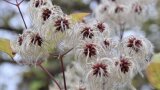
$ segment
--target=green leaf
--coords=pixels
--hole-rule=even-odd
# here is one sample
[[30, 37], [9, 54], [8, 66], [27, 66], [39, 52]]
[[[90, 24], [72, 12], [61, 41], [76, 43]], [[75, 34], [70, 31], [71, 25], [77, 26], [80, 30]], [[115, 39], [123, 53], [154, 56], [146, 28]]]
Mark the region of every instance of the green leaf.
[[1, 51], [7, 54], [12, 58], [13, 58], [14, 54], [12, 51], [10, 44], [10, 40], [6, 39], [0, 38], [0, 51]]
[[34, 81], [30, 83], [30, 90], [41, 90], [39, 89], [45, 85], [43, 81], [38, 80], [34, 80]]
[[71, 16], [71, 17], [74, 22], [81, 22], [84, 18], [85, 17], [90, 14], [88, 13], [74, 13], [69, 15]]
[[159, 90], [160, 90], [160, 52], [159, 54], [155, 54], [153, 58], [152, 62], [148, 67], [146, 71], [147, 77], [152, 86]]

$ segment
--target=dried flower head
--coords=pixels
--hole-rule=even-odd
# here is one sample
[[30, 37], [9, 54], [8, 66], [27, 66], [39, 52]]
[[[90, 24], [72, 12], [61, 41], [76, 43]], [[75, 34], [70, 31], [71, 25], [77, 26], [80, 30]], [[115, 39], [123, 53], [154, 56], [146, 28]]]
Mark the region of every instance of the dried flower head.
[[96, 55], [96, 48], [95, 47], [97, 46], [91, 43], [88, 44], [86, 44], [84, 48], [84, 52], [82, 52], [86, 55], [84, 56], [88, 56], [91, 57]]
[[141, 5], [137, 4], [133, 4], [133, 7], [132, 7], [135, 13], [140, 14], [141, 14], [143, 9]]
[[46, 21], [50, 16], [52, 12], [50, 12], [52, 11], [47, 8], [43, 10], [42, 15], [43, 20]]
[[39, 6], [44, 4], [45, 6], [45, 3], [43, 3], [43, 0], [36, 0], [35, 2], [35, 6], [36, 8], [39, 7]]
[[97, 76], [95, 77], [99, 76], [101, 77], [102, 76], [107, 77], [108, 76], [107, 65], [102, 63], [97, 63], [92, 66], [93, 71], [93, 75]]
[[51, 3], [51, 1], [49, 0], [31, 0], [31, 2], [33, 5], [32, 6], [36, 8], [38, 8], [42, 6], [44, 6]]
[[38, 33], [34, 36], [32, 37], [31, 38], [31, 43], [36, 45], [41, 46], [43, 42], [42, 38], [40, 37]]
[[59, 31], [64, 32], [65, 30], [70, 28], [70, 24], [68, 20], [65, 18], [58, 18], [54, 23], [55, 28], [56, 26], [56, 31]]
[[14, 42], [16, 43], [11, 45], [14, 52], [16, 52], [16, 54], [20, 55], [22, 59], [23, 60], [17, 61], [22, 64], [32, 65], [38, 63], [43, 62], [42, 58], [43, 59], [48, 57], [48, 51], [46, 47], [46, 45], [44, 45], [45, 41], [43, 39], [39, 34], [39, 33], [28, 30], [27, 30], [21, 35], [20, 35], [17, 41], [18, 42]]
[[42, 7], [48, 7], [52, 6], [51, 0], [31, 0], [29, 3], [29, 8], [31, 16], [31, 18], [35, 18], [34, 14], [35, 15], [37, 15], [39, 11]]
[[124, 8], [121, 6], [117, 6], [115, 9], [115, 13], [119, 13], [124, 11]]
[[83, 34], [83, 39], [88, 38], [92, 39], [93, 35], [94, 37], [93, 31], [90, 27], [86, 27], [82, 29], [84, 30], [81, 31], [82, 36]]
[[97, 27], [101, 33], [102, 32], [105, 30], [105, 27], [103, 23], [98, 23]]
[[142, 41], [138, 39], [137, 40], [134, 36], [133, 38], [129, 38], [127, 47], [129, 47], [136, 51], [137, 53], [139, 50], [142, 46]]
[[109, 47], [110, 43], [110, 41], [108, 40], [104, 40], [103, 42], [106, 48]]
[[21, 46], [23, 41], [23, 37], [21, 36], [19, 36], [18, 39], [19, 46]]
[[130, 68], [131, 64], [127, 58], [121, 58], [119, 63], [121, 71], [122, 72], [125, 74], [126, 73], [130, 70]]

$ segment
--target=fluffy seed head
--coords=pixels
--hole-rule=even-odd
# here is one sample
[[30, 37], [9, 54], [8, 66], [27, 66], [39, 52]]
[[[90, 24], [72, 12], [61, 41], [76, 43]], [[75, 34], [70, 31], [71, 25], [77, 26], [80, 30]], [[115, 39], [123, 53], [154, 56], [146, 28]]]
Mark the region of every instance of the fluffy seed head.
[[140, 14], [141, 14], [141, 13], [143, 9], [141, 8], [143, 7], [137, 4], [133, 4], [133, 7], [132, 7], [135, 13]]
[[[125, 74], [125, 73], [129, 72], [129, 71], [131, 64], [128, 60], [127, 58], [121, 58], [119, 63], [121, 71], [122, 72]], [[117, 65], [118, 65], [117, 61], [116, 64]]]
[[56, 26], [56, 31], [59, 31], [64, 32], [65, 30], [70, 28], [69, 23], [70, 22], [66, 19], [64, 18], [60, 18], [56, 20], [54, 24], [55, 28]]
[[136, 51], [137, 53], [139, 50], [139, 49], [142, 45], [142, 41], [138, 39], [137, 39], [134, 37], [130, 38], [129, 38], [128, 42], [127, 47], [129, 47]]
[[93, 75], [97, 77], [98, 76], [102, 76], [107, 77], [108, 76], [107, 65], [102, 63], [97, 63], [92, 66], [93, 71]]
[[83, 34], [83, 39], [88, 38], [92, 39], [93, 35], [94, 37], [93, 31], [90, 27], [86, 27], [82, 29], [84, 30], [81, 31], [82, 36]]
[[98, 23], [97, 27], [101, 33], [102, 32], [105, 30], [105, 27], [103, 23]]
[[115, 13], [119, 13], [124, 11], [124, 8], [120, 6], [117, 6], [115, 9]]
[[31, 38], [31, 43], [35, 45], [41, 46], [43, 42], [42, 38], [38, 35], [40, 34], [37, 34]]
[[106, 48], [110, 45], [110, 42], [107, 40], [103, 41], [103, 42]]
[[35, 2], [35, 6], [36, 8], [40, 6], [41, 5], [43, 5], [43, 0], [36, 0]]
[[96, 48], [95, 50], [96, 45], [92, 44], [86, 44], [84, 48], [84, 52], [85, 56], [89, 55], [89, 57], [95, 56], [96, 54]]
[[51, 14], [51, 9], [50, 11], [47, 7], [47, 9], [44, 9], [42, 13], [42, 17], [45, 22], [48, 18], [49, 18]]
[[19, 36], [18, 39], [19, 46], [21, 46], [23, 41], [23, 37], [21, 36]]

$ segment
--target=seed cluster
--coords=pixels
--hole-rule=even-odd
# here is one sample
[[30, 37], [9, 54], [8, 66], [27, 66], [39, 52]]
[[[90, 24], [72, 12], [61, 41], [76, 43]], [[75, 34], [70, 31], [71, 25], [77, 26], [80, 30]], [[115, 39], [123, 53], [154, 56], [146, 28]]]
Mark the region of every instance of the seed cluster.
[[69, 23], [69, 21], [67, 19], [61, 18], [57, 20], [56, 19], [54, 26], [55, 26], [57, 31], [59, 31], [64, 32], [65, 30], [70, 28]]
[[107, 77], [108, 76], [107, 65], [102, 63], [96, 63], [96, 64], [92, 66], [93, 71], [93, 75], [98, 76], [102, 76]]
[[139, 51], [140, 47], [142, 47], [142, 41], [137, 39], [133, 37], [134, 38], [130, 38], [128, 41], [127, 47], [131, 48], [137, 52]]
[[47, 8], [48, 9], [44, 9], [42, 15], [43, 20], [46, 21], [50, 16], [52, 12]]
[[83, 39], [87, 38], [91, 38], [90, 39], [94, 36], [93, 31], [90, 27], [85, 27], [81, 32], [83, 35]]
[[40, 34], [36, 34], [36, 35], [32, 37], [31, 42], [32, 44], [36, 45], [41, 46], [43, 42], [42, 38], [38, 35]]
[[97, 47], [93, 44], [87, 44], [84, 48], [84, 52], [85, 56], [89, 55], [89, 57], [95, 56], [96, 54], [96, 48], [94, 47]]
[[97, 27], [101, 33], [102, 32], [105, 30], [105, 25], [104, 27], [103, 23], [98, 23]]
[[121, 72], [125, 73], [124, 74], [128, 72], [130, 68], [131, 64], [128, 60], [129, 59], [121, 58], [120, 63]]

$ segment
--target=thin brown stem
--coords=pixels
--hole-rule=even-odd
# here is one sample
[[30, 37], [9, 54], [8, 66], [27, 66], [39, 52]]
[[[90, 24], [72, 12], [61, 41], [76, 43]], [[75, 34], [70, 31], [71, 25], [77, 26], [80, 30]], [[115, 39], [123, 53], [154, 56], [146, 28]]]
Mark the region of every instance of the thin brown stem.
[[59, 56], [60, 61], [61, 63], [61, 67], [63, 75], [63, 79], [64, 85], [65, 90], [67, 90], [66, 80], [65, 75], [65, 69], [63, 59], [64, 56], [70, 52], [73, 48], [72, 48], [63, 54]]
[[58, 86], [59, 90], [62, 90], [59, 84], [54, 78], [51, 73], [40, 64], [38, 66], [51, 78], [56, 84]]
[[73, 51], [73, 48], [70, 49], [66, 52], [63, 54], [62, 53], [62, 57], [69, 53], [72, 49]]
[[8, 3], [17, 7], [22, 19], [26, 29], [27, 29], [27, 27], [26, 23], [24, 19], [24, 17], [21, 10], [20, 5], [24, 0], [22, 0], [22, 1], [18, 3], [18, 0], [16, 0], [16, 4], [13, 3], [6, 0], [2, 0]]
[[25, 1], [23, 0], [20, 2], [18, 3], [20, 4]]
[[18, 0], [16, 0], [17, 5], [18, 4]]
[[60, 57], [61, 67], [63, 75], [63, 79], [64, 85], [65, 90], [67, 90], [66, 81], [65, 74], [64, 70], [65, 72], [64, 68], [63, 57]]
[[22, 13], [20, 8], [19, 5], [17, 7], [21, 16], [26, 29], [27, 29], [27, 26]]
[[17, 5], [13, 3], [6, 0], [2, 0], [8, 3], [16, 6]]

